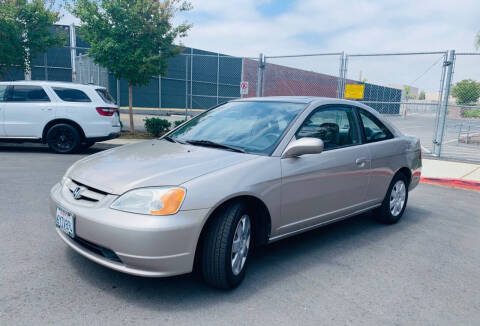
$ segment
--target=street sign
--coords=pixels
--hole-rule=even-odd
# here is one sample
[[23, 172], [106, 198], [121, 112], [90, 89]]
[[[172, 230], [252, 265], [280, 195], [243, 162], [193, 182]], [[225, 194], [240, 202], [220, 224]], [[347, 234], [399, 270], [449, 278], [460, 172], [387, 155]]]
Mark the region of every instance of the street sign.
[[240, 94], [243, 95], [247, 95], [248, 93], [249, 85], [248, 81], [242, 81], [240, 85]]
[[345, 93], [344, 97], [348, 99], [363, 99], [365, 86], [364, 84], [346, 84], [345, 87]]

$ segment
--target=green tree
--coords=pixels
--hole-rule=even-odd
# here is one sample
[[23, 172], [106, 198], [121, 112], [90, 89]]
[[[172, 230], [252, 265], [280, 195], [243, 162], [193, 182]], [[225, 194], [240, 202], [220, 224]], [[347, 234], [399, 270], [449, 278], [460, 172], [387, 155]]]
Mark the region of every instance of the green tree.
[[457, 103], [461, 105], [467, 105], [476, 103], [480, 97], [480, 84], [475, 81], [471, 79], [467, 79], [459, 82], [455, 84], [456, 85], [452, 88], [451, 95], [457, 99]]
[[61, 32], [52, 33], [53, 26], [60, 18], [59, 12], [54, 10], [54, 1], [36, 0], [27, 1], [25, 0], [2, 0], [0, 3], [0, 80], [3, 80], [8, 70], [14, 67], [25, 71], [30, 72], [32, 60], [39, 54], [46, 52], [49, 48], [64, 45], [66, 37], [65, 33]]
[[421, 100], [425, 100], [426, 98], [426, 96], [425, 91], [422, 90], [419, 94], [418, 99]]
[[184, 23], [174, 26], [172, 20], [177, 13], [190, 10], [192, 5], [187, 1], [178, 0], [75, 0], [69, 10], [83, 22], [79, 29], [79, 34], [91, 47], [88, 52], [89, 56], [93, 57], [95, 62], [106, 68], [115, 75], [116, 79], [127, 79], [129, 88], [129, 101], [130, 131], [134, 133], [132, 105], [132, 90], [134, 86], [146, 85], [151, 82], [151, 77], [163, 74], [167, 67], [168, 58], [172, 57], [180, 53], [182, 48], [172, 43], [177, 39], [185, 36], [191, 25]]

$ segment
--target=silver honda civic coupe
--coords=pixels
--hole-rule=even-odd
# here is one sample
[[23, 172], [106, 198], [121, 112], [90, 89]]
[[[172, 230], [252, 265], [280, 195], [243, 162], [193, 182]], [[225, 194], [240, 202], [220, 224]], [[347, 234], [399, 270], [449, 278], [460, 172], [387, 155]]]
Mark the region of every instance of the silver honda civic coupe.
[[234, 100], [211, 109], [184, 123], [161, 138], [115, 148], [89, 156], [75, 163], [51, 190], [51, 212], [55, 219], [57, 233], [71, 248], [92, 261], [121, 272], [148, 277], [161, 277], [199, 271], [207, 283], [218, 288], [233, 288], [243, 280], [252, 248], [370, 210], [381, 223], [394, 224], [403, 216], [409, 192], [418, 185], [421, 171], [421, 150], [419, 140], [402, 134], [372, 108], [357, 102], [338, 99], [311, 97], [264, 97]]

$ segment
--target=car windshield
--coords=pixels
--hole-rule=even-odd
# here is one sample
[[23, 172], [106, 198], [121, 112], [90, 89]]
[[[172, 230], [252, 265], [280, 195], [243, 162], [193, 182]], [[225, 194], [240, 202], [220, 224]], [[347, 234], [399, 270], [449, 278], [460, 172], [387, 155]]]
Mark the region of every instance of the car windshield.
[[171, 140], [182, 142], [189, 142], [195, 145], [203, 146], [224, 145], [223, 149], [229, 147], [247, 152], [270, 155], [278, 144], [287, 128], [297, 115], [304, 108], [306, 104], [280, 102], [240, 101], [238, 102], [230, 102], [208, 111], [196, 117], [169, 135]]

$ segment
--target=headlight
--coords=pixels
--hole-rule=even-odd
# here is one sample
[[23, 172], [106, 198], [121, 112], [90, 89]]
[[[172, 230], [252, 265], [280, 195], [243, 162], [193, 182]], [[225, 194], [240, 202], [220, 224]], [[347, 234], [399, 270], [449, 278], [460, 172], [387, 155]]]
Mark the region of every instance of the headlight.
[[145, 188], [135, 189], [127, 192], [114, 201], [110, 207], [110, 208], [122, 211], [141, 214], [158, 215], [169, 215], [177, 213], [182, 203], [185, 196], [185, 189], [176, 187], [157, 187], [153, 188]]

